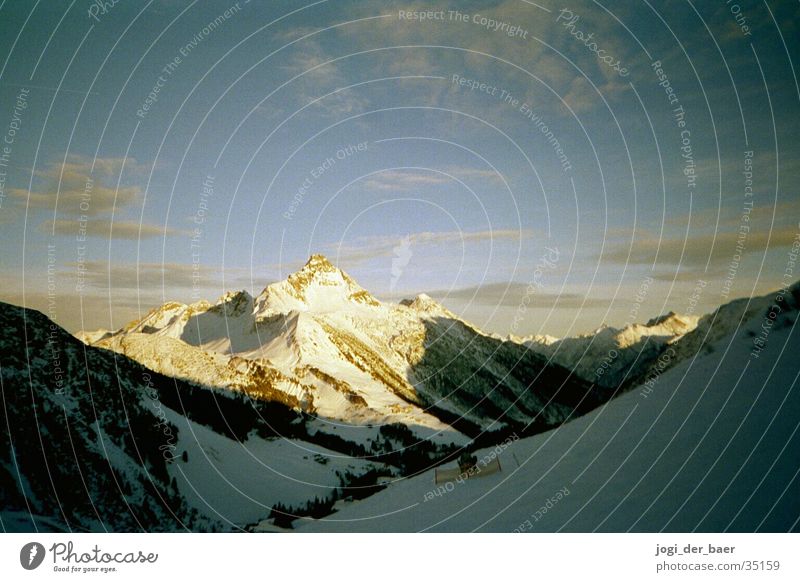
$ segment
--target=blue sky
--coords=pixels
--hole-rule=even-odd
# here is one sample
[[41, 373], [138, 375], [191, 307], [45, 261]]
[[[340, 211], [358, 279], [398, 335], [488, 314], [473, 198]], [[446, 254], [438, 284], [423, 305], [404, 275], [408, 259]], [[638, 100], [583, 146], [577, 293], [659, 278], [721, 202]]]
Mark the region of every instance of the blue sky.
[[[393, 300], [427, 291], [481, 327], [506, 334], [524, 299], [526, 308], [515, 332], [565, 335], [674, 310], [705, 312], [730, 298], [768, 292], [782, 284], [792, 243], [799, 232], [798, 143], [800, 91], [793, 64], [800, 61], [797, 2], [740, 2], [739, 22], [726, 3], [634, 2], [605, 7], [593, 2], [336, 2], [121, 2], [102, 10], [89, 1], [3, 3], [0, 9], [0, 129], [4, 135], [15, 126], [0, 202], [2, 299], [43, 309], [69, 329], [119, 325], [167, 299], [217, 298], [224, 290], [244, 288], [254, 292], [301, 266], [310, 253], [323, 252], [376, 295]], [[699, 278], [706, 283], [696, 308], [687, 302]], [[541, 269], [550, 249], [558, 249], [558, 260]], [[58, 302], [48, 301], [48, 261], [51, 281]], [[423, 22], [407, 15], [429, 10]], [[646, 281], [641, 310], [636, 295]]]

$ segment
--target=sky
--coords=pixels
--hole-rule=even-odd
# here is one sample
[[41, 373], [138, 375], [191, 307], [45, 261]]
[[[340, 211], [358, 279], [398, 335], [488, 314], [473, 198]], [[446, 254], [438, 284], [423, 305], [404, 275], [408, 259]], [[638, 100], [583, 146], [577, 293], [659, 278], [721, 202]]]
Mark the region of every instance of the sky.
[[153, 0], [149, 2], [5, 1], [0, 4], [0, 300], [39, 309], [69, 330], [117, 328], [166, 301], [214, 300], [230, 289], [255, 293], [301, 267], [311, 253], [322, 253], [375, 295], [390, 302], [426, 292], [481, 328], [498, 333], [568, 335], [648, 319], [669, 311], [701, 315], [734, 298], [769, 293], [800, 278], [792, 253], [800, 242], [799, 89], [795, 64], [800, 62], [800, 6], [795, 2], [570, 2], [511, 0], [500, 2], [255, 2]]

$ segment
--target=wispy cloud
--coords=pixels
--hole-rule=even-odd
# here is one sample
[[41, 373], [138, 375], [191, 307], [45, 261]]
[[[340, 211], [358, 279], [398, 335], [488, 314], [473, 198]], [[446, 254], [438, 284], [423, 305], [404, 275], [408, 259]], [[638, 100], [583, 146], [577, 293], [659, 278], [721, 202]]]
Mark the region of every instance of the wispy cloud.
[[[742, 222], [743, 207], [729, 204], [720, 209], [714, 208], [695, 210], [690, 214], [672, 215], [665, 220], [666, 226], [686, 228], [689, 223], [694, 229], [701, 228], [713, 229], [719, 220], [719, 228], [737, 228]], [[774, 224], [783, 225], [796, 222], [796, 217], [800, 216], [800, 199], [781, 201], [774, 205], [770, 203], [753, 206], [748, 215], [751, 228], [769, 230], [774, 220]]]
[[312, 108], [318, 112], [336, 117], [358, 113], [367, 110], [370, 101], [358, 92], [358, 88], [344, 89], [353, 82], [340, 69], [337, 63], [328, 62], [334, 59], [328, 52], [324, 51], [316, 40], [307, 39], [292, 54], [289, 64], [283, 68], [293, 76], [300, 75], [289, 87], [295, 97], [294, 101], [301, 106], [313, 102]]
[[420, 186], [425, 186], [445, 184], [452, 180], [444, 175], [432, 172], [427, 172], [404, 170], [391, 170], [382, 172], [371, 177], [362, 183], [364, 188], [377, 190], [398, 191], [408, 191], [416, 188]]
[[[770, 249], [790, 246], [800, 232], [795, 224], [770, 229], [758, 230], [753, 229], [740, 239], [739, 231], [729, 231], [707, 234], [691, 235], [685, 238], [668, 238], [660, 240], [656, 237], [638, 238], [631, 244], [627, 242], [615, 242], [604, 254], [604, 259], [619, 264], [652, 264], [657, 257], [659, 265], [681, 265], [689, 267], [704, 267], [707, 263], [715, 267], [723, 266], [731, 261], [733, 256], [740, 252], [744, 255], [762, 253]], [[737, 250], [737, 245], [741, 242], [741, 250]]]
[[58, 219], [46, 221], [40, 225], [39, 230], [43, 232], [66, 236], [73, 236], [82, 235], [89, 238], [136, 240], [159, 237], [189, 235], [190, 231], [139, 222], [101, 219], [91, 219], [81, 222], [76, 219]]
[[386, 257], [393, 257], [395, 248], [402, 241], [407, 241], [408, 246], [412, 247], [419, 246], [432, 247], [451, 244], [461, 244], [487, 242], [518, 241], [533, 237], [533, 231], [526, 229], [517, 230], [511, 229], [499, 229], [498, 230], [462, 231], [419, 232], [401, 236], [379, 236], [361, 237], [348, 244], [342, 243], [328, 246], [325, 251], [338, 262], [349, 267], [371, 259]]
[[468, 302], [477, 305], [518, 308], [521, 304], [524, 297], [529, 296], [526, 300], [526, 307], [533, 308], [551, 309], [556, 307], [565, 309], [603, 307], [607, 307], [611, 300], [597, 297], [588, 297], [575, 293], [554, 293], [537, 290], [532, 295], [527, 284], [510, 281], [511, 282], [491, 283], [449, 290], [432, 290], [427, 293], [432, 297], [443, 302], [456, 302], [461, 303]]
[[363, 187], [367, 189], [390, 191], [410, 191], [421, 187], [441, 185], [453, 182], [454, 178], [462, 181], [474, 179], [502, 181], [501, 175], [494, 171], [474, 168], [450, 166], [439, 171], [411, 169], [387, 170], [374, 175], [362, 182]]
[[[432, 9], [430, 3], [417, 2], [388, 5], [385, 13], [392, 17], [363, 24], [358, 35], [347, 36], [348, 45], [369, 48], [377, 46], [399, 46], [396, 50], [379, 52], [370, 57], [374, 62], [373, 75], [389, 71], [394, 74], [440, 74], [446, 77], [453, 73], [468, 71], [482, 80], [497, 84], [539, 108], [547, 108], [549, 113], [571, 115], [565, 105], [569, 105], [577, 113], [605, 106], [596, 91], [610, 101], [629, 91], [629, 85], [563, 27], [554, 23], [559, 9], [553, 5], [549, 13], [517, 0], [508, 0], [477, 6], [451, 0], [438, 3], [435, 9], [445, 11], [445, 20], [420, 22], [398, 18], [398, 9], [409, 11], [424, 11]], [[630, 67], [641, 61], [637, 47], [620, 29], [618, 23], [603, 10], [589, 3], [585, 3], [574, 11], [580, 16], [582, 29], [593, 36], [604, 49]], [[450, 20], [449, 10], [475, 15], [519, 28], [526, 35], [512, 37], [500, 30], [490, 30], [472, 21]], [[471, 110], [479, 109], [483, 119], [492, 119], [499, 109], [497, 100], [470, 99]], [[525, 74], [521, 69], [528, 71], [564, 99], [564, 104], [549, 97], [540, 104], [537, 96], [543, 95], [541, 84]], [[633, 14], [629, 7], [615, 7], [615, 13], [623, 22]], [[365, 3], [362, 8], [353, 10], [353, 16], [373, 14], [371, 5]], [[441, 84], [431, 84], [429, 91], [436, 98], [442, 97]], [[454, 49], [431, 50], [414, 48], [431, 44]], [[525, 94], [525, 86], [539, 85], [539, 94]], [[445, 97], [451, 105], [455, 91], [451, 86]], [[588, 76], [596, 86], [596, 90], [587, 82], [574, 80]], [[344, 29], [334, 34], [344, 36]]]
[[[148, 293], [154, 290], [186, 289], [191, 288], [200, 282], [205, 286], [217, 286], [220, 281], [218, 270], [209, 266], [178, 263], [109, 263], [105, 261], [88, 261], [83, 264], [84, 271], [82, 277], [86, 285], [98, 289], [129, 289], [142, 290]], [[77, 277], [79, 264], [75, 263], [67, 263], [68, 270], [60, 272], [63, 277]]]
[[140, 197], [141, 189], [135, 185], [121, 185], [118, 189], [116, 184], [120, 174], [123, 170], [130, 175], [140, 173], [144, 167], [133, 158], [99, 158], [93, 163], [91, 159], [78, 156], [70, 156], [65, 163], [51, 163], [45, 169], [36, 171], [34, 187], [30, 190], [23, 188], [11, 188], [8, 193], [20, 205], [36, 209], [45, 209], [72, 216], [84, 215], [96, 216], [130, 205]]

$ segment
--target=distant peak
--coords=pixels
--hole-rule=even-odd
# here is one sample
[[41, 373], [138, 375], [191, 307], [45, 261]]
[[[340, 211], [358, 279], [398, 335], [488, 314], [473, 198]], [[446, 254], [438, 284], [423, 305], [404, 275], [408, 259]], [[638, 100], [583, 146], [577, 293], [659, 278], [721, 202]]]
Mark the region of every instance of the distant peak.
[[251, 299], [252, 297], [248, 291], [244, 290], [237, 291], [229, 291], [225, 293], [217, 300], [217, 304], [227, 303], [233, 301], [239, 301]]
[[667, 329], [677, 334], [683, 334], [693, 330], [698, 325], [699, 317], [691, 315], [680, 315], [671, 310], [670, 313], [651, 319], [644, 325], [649, 328], [660, 327]]
[[407, 298], [400, 301], [400, 304], [406, 306], [420, 306], [427, 305], [436, 304], [435, 300], [434, 300], [428, 295], [424, 293], [419, 293], [415, 298], [411, 299]]
[[227, 292], [219, 298], [216, 304], [211, 308], [214, 312], [223, 314], [227, 316], [237, 316], [247, 313], [252, 309], [253, 297], [244, 289], [239, 291], [231, 291]]
[[644, 326], [651, 327], [661, 324], [670, 320], [677, 319], [678, 315], [673, 311], [669, 311], [668, 313], [651, 319]]
[[454, 318], [457, 317], [442, 305], [430, 296], [424, 293], [420, 293], [413, 300], [409, 299], [405, 299], [400, 302], [400, 304], [420, 312], [435, 315], [443, 315]]

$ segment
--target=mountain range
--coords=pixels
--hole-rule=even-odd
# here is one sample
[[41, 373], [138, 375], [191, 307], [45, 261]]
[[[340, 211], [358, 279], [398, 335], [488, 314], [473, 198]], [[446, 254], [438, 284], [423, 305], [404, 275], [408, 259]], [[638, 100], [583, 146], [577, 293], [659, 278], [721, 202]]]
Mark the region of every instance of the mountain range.
[[[509, 434], [523, 443], [573, 426], [574, 419], [616, 405], [616, 396], [654, 387], [661, 376], [701, 356], [714, 359], [714, 346], [741, 333], [741, 321], [755, 322], [774, 302], [771, 297], [735, 302], [701, 318], [671, 314], [620, 329], [602, 327], [594, 333], [572, 338], [501, 338], [478, 329], [424, 294], [397, 304], [381, 302], [321, 255], [312, 255], [303, 268], [254, 297], [245, 291], [224, 294], [217, 302], [167, 303], [119, 329], [68, 334], [40, 313], [0, 303], [0, 375], [5, 423], [0, 466], [1, 525], [10, 531], [212, 531], [284, 529], [343, 510], [343, 504], [366, 506], [409, 481], [428, 478], [436, 466], [451, 463], [462, 450], [475, 451], [507, 441]], [[797, 309], [798, 286], [793, 286], [781, 322]]]
[[471, 437], [488, 432], [534, 425], [538, 430], [558, 425], [570, 417], [589, 410], [605, 399], [591, 384], [545, 356], [517, 342], [498, 339], [475, 328], [424, 294], [397, 304], [382, 303], [321, 255], [312, 255], [303, 268], [282, 281], [269, 285], [255, 298], [245, 291], [228, 293], [212, 304], [205, 301], [192, 304], [167, 303], [115, 332], [94, 332], [77, 336], [94, 346], [112, 350], [166, 375], [214, 387], [241, 390], [256, 397], [278, 401], [310, 415], [357, 425], [400, 423], [419, 428], [421, 434], [459, 440], [462, 434]]

